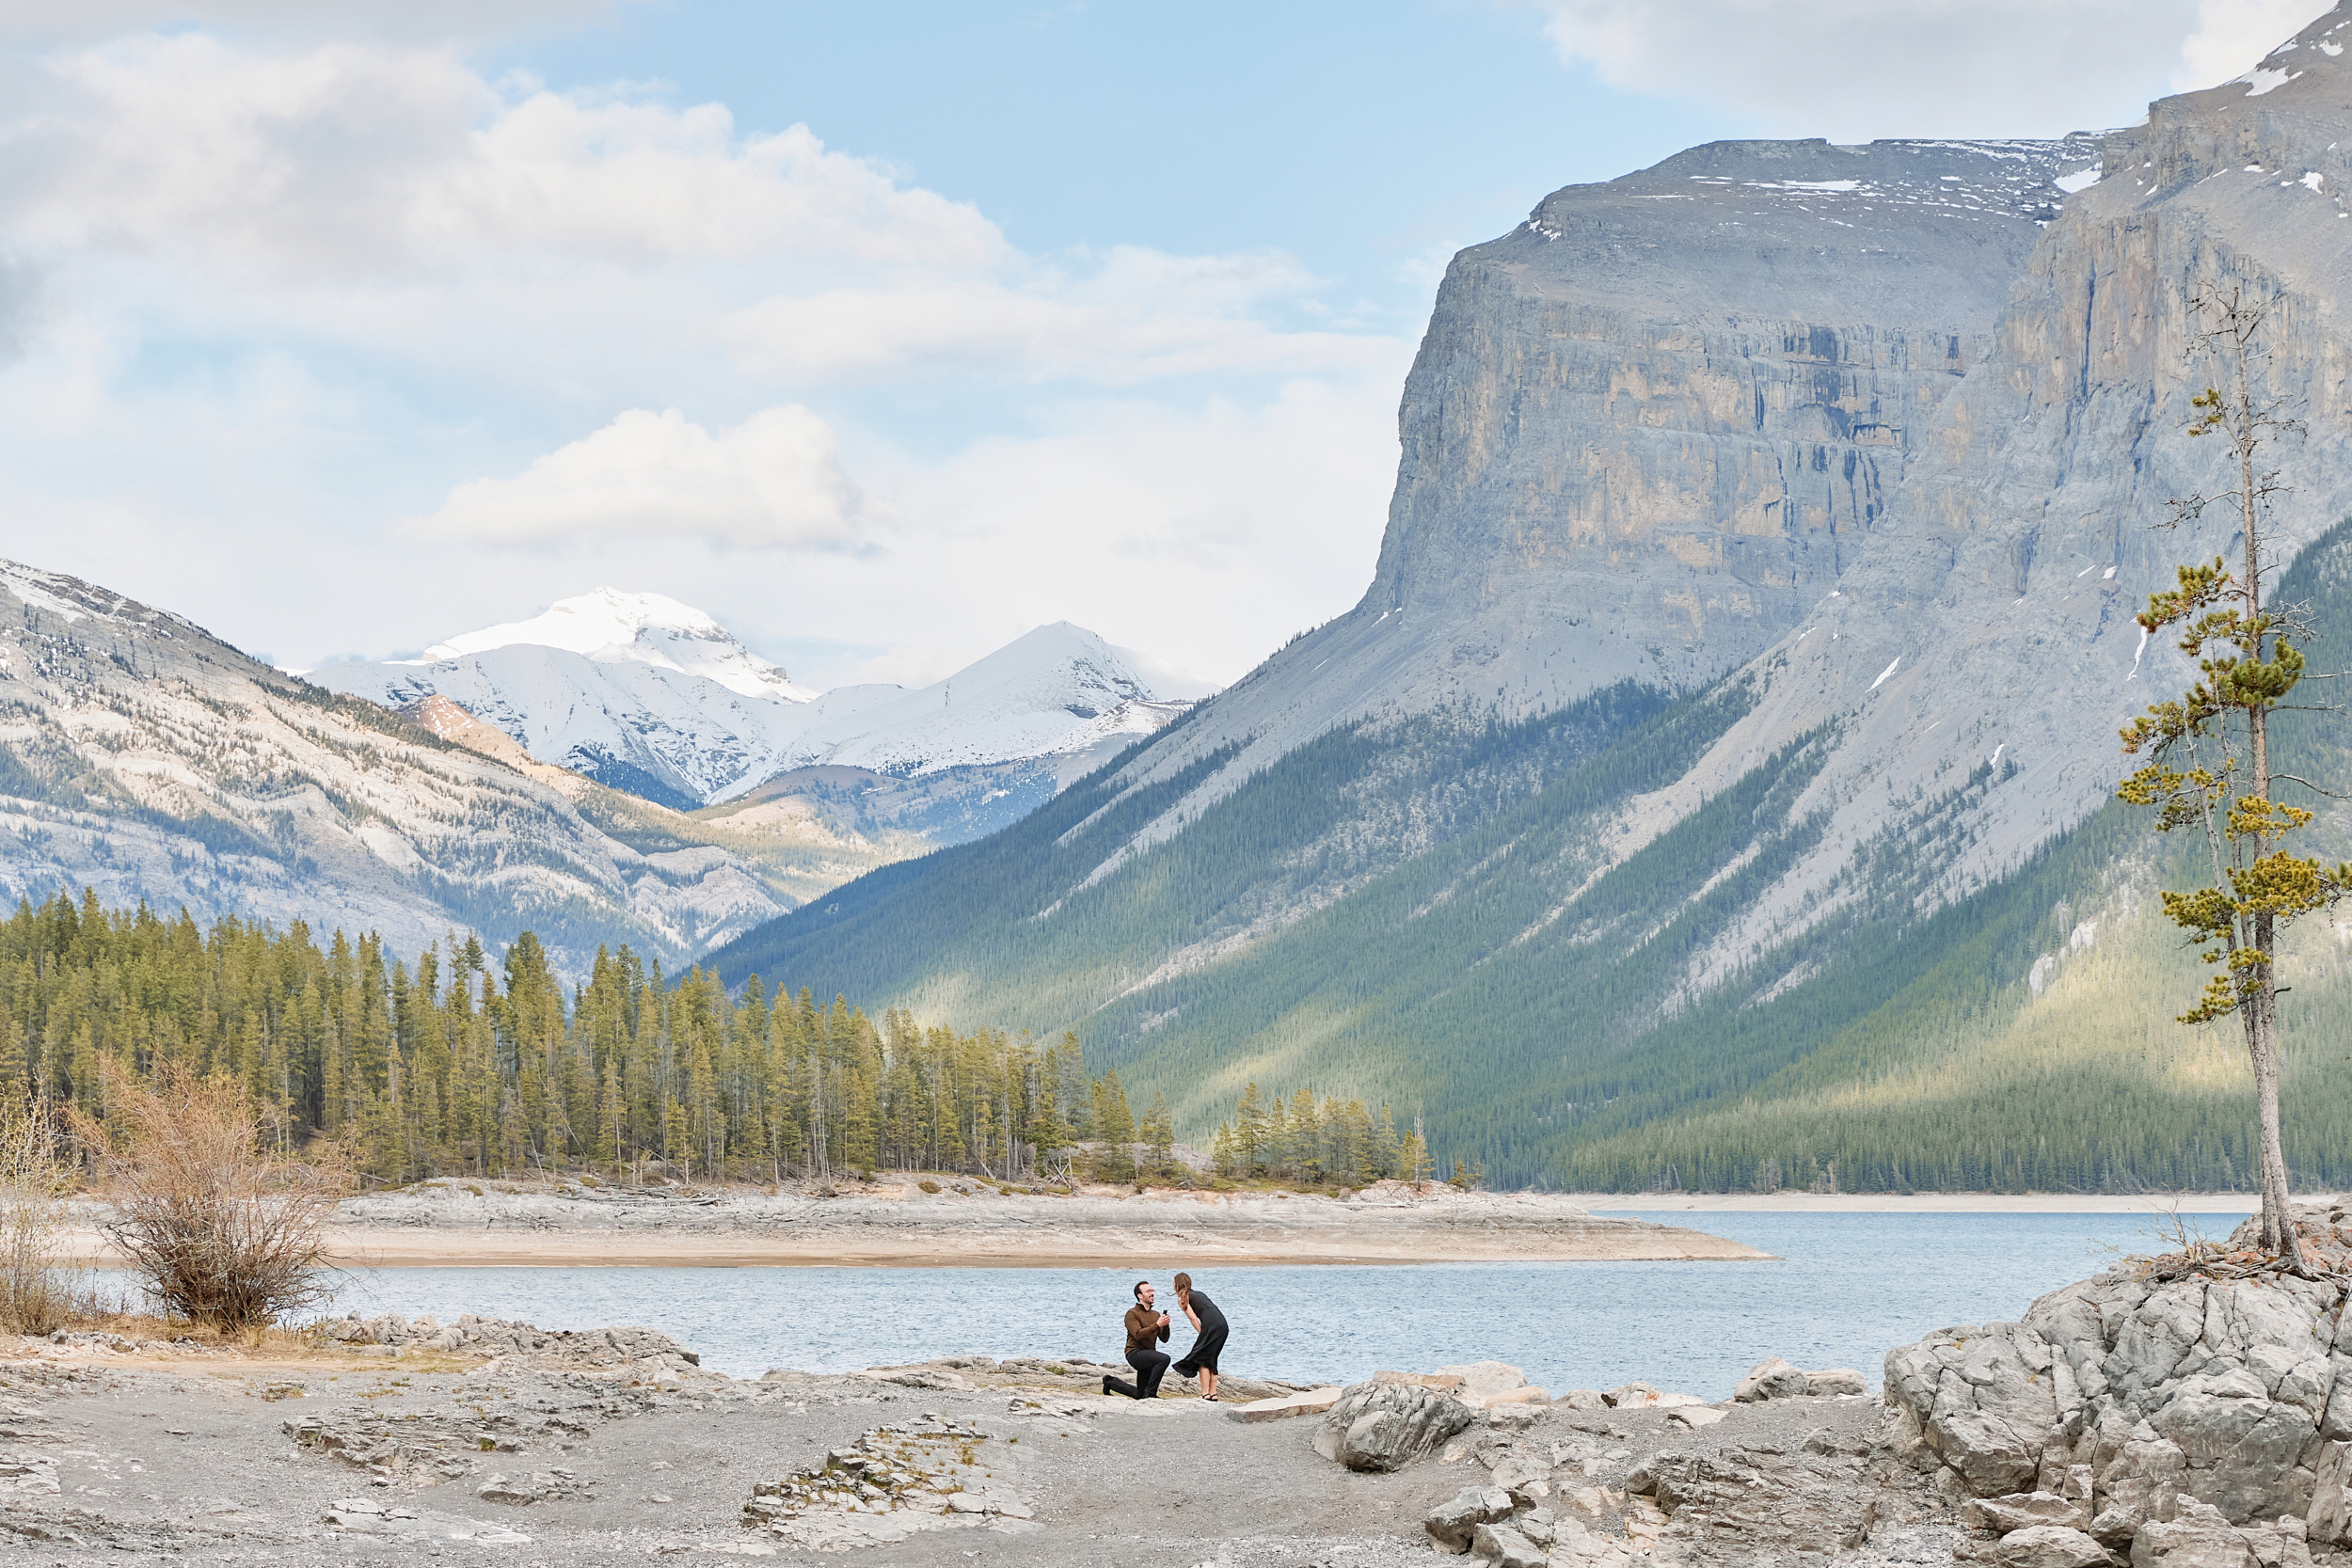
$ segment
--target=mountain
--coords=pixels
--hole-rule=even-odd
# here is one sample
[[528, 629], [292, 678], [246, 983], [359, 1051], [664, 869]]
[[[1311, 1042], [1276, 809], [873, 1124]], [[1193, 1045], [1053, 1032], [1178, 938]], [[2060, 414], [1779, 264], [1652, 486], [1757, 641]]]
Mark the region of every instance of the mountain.
[[[1515, 231], [1454, 260], [1403, 398], [1398, 480], [1375, 581], [1359, 604], [1003, 834], [873, 874], [720, 950], [719, 967], [1044, 1029], [1073, 1025], [1136, 1093], [1166, 1086], [1190, 1130], [1228, 1114], [1244, 1081], [1392, 1101], [1504, 1180], [1629, 1185], [1830, 1180], [1870, 1186], [2208, 1182], [2245, 1169], [2244, 1068], [2226, 1038], [2169, 1024], [2196, 987], [2153, 911], [2174, 849], [2106, 800], [2122, 769], [2115, 727], [2188, 673], [2131, 618], [2179, 561], [2231, 548], [2228, 529], [2165, 532], [2169, 497], [2229, 488], [2224, 454], [2190, 439], [2189, 294], [2235, 288], [2276, 302], [2262, 389], [2312, 423], [2312, 439], [2281, 449], [2284, 541], [2300, 548], [2352, 509], [2341, 368], [2352, 360], [2352, 250], [2344, 240], [2352, 115], [2339, 6], [2238, 83], [2156, 103], [2143, 127], [2052, 142], [1716, 143], [1616, 181], [1555, 192]], [[2316, 1028], [2352, 1013], [2332, 942], [2311, 936], [2298, 1004]], [[2303, 1101], [2291, 1134], [2302, 1170], [2347, 1173], [2332, 1116]], [[2314, 556], [2296, 581], [2323, 613], [2352, 613], [2341, 573]], [[2344, 774], [2339, 721], [2314, 714], [2292, 743]], [[2332, 805], [2321, 839], [2352, 847], [2352, 824]]]
[[[558, 602], [537, 618], [449, 639], [414, 662], [339, 663], [309, 673], [316, 684], [399, 709], [434, 695], [454, 703], [541, 760], [680, 811], [801, 791], [789, 776], [804, 768], [856, 768], [862, 776], [861, 831], [906, 832], [925, 844], [961, 841], [1008, 823], [1136, 736], [1153, 733], [1185, 709], [1200, 689], [1068, 622], [1037, 628], [945, 680], [913, 692], [893, 685], [858, 685], [818, 693], [792, 684], [783, 670], [752, 653], [706, 614], [662, 596], [606, 590]], [[1139, 667], [1152, 668], [1165, 691], [1147, 680]]]
[[254, 660], [183, 618], [72, 578], [0, 561], [0, 892], [28, 899], [91, 887], [108, 906], [146, 900], [161, 911], [372, 931], [410, 954], [456, 928], [497, 941], [534, 928], [563, 973], [584, 976], [598, 944], [626, 942], [672, 965], [789, 907], [753, 865], [677, 816], [518, 755], [501, 761], [373, 704], [332, 693]]
[[554, 604], [538, 617], [460, 635], [425, 650], [424, 663], [449, 661], [517, 645], [561, 649], [600, 662], [643, 664], [708, 680], [744, 696], [797, 703], [810, 700], [818, 694], [791, 684], [785, 670], [752, 653], [708, 615], [659, 594], [627, 594], [605, 588]]

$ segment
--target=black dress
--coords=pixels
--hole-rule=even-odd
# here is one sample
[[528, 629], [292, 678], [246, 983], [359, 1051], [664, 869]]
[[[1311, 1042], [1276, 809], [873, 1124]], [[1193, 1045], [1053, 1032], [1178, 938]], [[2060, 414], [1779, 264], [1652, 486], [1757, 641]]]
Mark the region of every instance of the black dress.
[[1218, 1358], [1228, 1335], [1228, 1324], [1224, 1316], [1208, 1296], [1196, 1290], [1189, 1294], [1189, 1304], [1200, 1323], [1198, 1337], [1183, 1360], [1176, 1363], [1173, 1370], [1184, 1376], [1194, 1377], [1202, 1370], [1219, 1371]]

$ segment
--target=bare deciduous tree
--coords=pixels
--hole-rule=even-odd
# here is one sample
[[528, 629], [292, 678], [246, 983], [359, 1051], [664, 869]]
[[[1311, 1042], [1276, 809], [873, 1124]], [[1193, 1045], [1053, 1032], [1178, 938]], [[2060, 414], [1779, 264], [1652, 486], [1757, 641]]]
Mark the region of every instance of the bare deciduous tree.
[[261, 1116], [243, 1085], [228, 1080], [201, 1080], [175, 1066], [165, 1066], [149, 1084], [119, 1072], [107, 1075], [105, 1124], [77, 1117], [80, 1134], [98, 1150], [103, 1170], [112, 1180], [116, 1218], [105, 1227], [157, 1299], [171, 1313], [229, 1332], [256, 1330], [283, 1315], [325, 1299], [325, 1230], [343, 1185], [336, 1166], [296, 1162], [264, 1150]]
[[71, 1314], [74, 1277], [61, 1255], [60, 1243], [69, 1215], [64, 1200], [72, 1185], [72, 1170], [62, 1154], [56, 1118], [44, 1102], [14, 1094], [0, 1096], [0, 1328], [22, 1334], [47, 1334], [63, 1325]]

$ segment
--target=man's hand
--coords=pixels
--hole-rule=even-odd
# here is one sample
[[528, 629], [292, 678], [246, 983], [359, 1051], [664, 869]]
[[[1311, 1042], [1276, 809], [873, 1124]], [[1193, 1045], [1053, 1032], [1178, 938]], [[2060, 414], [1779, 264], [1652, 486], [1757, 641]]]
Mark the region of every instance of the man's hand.
[[1162, 1312], [1158, 1318], [1158, 1326], [1165, 1329], [1170, 1326], [1170, 1320], [1168, 1314]]

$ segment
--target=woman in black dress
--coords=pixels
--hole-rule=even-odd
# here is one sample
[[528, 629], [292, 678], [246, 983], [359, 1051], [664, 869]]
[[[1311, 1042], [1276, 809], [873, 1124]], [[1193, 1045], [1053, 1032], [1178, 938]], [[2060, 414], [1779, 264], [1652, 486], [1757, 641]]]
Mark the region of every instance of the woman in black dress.
[[1173, 1370], [1184, 1376], [1198, 1376], [1204, 1400], [1217, 1402], [1218, 1359], [1228, 1335], [1228, 1323], [1222, 1312], [1206, 1294], [1196, 1290], [1188, 1274], [1177, 1274], [1174, 1282], [1179, 1307], [1196, 1331], [1197, 1338], [1183, 1360], [1176, 1363]]

